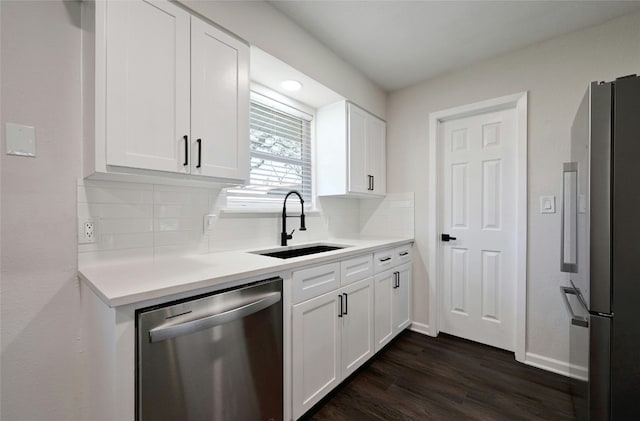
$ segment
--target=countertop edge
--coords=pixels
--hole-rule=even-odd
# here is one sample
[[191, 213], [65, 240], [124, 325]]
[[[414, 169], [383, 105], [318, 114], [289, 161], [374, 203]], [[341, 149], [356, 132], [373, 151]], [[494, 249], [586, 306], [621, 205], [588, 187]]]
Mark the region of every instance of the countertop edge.
[[[299, 257], [286, 260], [263, 256], [267, 259], [264, 266], [254, 269], [237, 271], [216, 276], [206, 277], [202, 279], [160, 288], [143, 290], [137, 292], [119, 295], [106, 293], [84, 272], [98, 271], [102, 268], [110, 268], [107, 264], [79, 268], [78, 273], [79, 278], [107, 305], [112, 308], [116, 308], [184, 293], [218, 286], [222, 288], [226, 285], [242, 279], [252, 278], [275, 273], [292, 270], [296, 268], [317, 265], [331, 261], [348, 259], [350, 257], [414, 242], [414, 238], [401, 238], [399, 239], [366, 239], [362, 240], [346, 239], [331, 239], [326, 242], [347, 244], [357, 242], [375, 242], [375, 244], [360, 246], [356, 245], [352, 247], [325, 253]], [[147, 260], [149, 261], [130, 262], [125, 264], [151, 267], [162, 260]], [[222, 252], [201, 255], [183, 256], [183, 258], [199, 258], [204, 259]], [[223, 253], [236, 253], [241, 254], [250, 253], [251, 250], [240, 250]]]

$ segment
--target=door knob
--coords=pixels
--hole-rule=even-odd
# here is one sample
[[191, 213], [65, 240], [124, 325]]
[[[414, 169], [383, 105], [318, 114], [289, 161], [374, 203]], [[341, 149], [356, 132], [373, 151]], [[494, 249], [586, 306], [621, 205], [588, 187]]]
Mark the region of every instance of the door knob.
[[442, 235], [441, 233], [441, 241], [447, 242], [451, 240], [455, 240], [458, 238], [454, 237], [453, 237], [448, 234], [443, 233]]

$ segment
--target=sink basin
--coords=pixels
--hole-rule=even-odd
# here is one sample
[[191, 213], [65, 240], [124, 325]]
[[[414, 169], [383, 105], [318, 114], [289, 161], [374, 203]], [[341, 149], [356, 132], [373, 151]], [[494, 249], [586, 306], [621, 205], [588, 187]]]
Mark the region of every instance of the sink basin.
[[253, 252], [255, 254], [285, 259], [320, 253], [342, 249], [349, 246], [319, 244], [315, 245], [313, 245], [290, 248], [283, 250], [272, 250]]

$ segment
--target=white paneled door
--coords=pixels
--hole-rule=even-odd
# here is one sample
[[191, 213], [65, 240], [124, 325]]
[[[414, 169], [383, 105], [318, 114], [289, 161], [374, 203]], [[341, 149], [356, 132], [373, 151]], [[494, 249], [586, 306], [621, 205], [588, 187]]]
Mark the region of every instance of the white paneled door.
[[[440, 193], [440, 274], [443, 280], [439, 306], [440, 330], [453, 335], [509, 350], [515, 350], [516, 268], [516, 144], [515, 109], [507, 109], [443, 122], [440, 126], [441, 152], [440, 178], [442, 189]], [[445, 241], [441, 234], [448, 234], [452, 240]]]

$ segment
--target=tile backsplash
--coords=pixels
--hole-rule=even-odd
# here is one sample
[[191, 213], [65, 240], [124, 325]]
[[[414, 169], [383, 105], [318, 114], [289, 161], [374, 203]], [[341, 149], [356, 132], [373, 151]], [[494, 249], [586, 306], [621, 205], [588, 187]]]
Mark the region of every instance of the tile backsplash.
[[361, 238], [383, 238], [414, 237], [414, 192], [406, 193], [388, 193], [384, 199], [372, 200], [360, 200], [359, 234]]
[[[79, 180], [77, 205], [79, 231], [84, 221], [94, 221], [96, 241], [90, 244], [79, 244], [79, 264], [86, 265], [107, 261], [187, 254], [193, 254], [263, 247], [278, 247], [281, 225], [281, 213], [238, 213], [223, 210], [226, 200], [224, 191], [219, 188], [190, 187], [92, 180]], [[294, 217], [287, 220], [289, 230], [296, 228], [291, 244], [335, 238], [384, 237], [413, 237], [413, 193], [390, 194], [383, 200], [359, 200], [328, 197], [318, 198], [316, 205], [317, 211], [308, 212], [306, 221], [307, 231], [299, 232], [299, 221]], [[205, 215], [213, 215], [210, 225], [205, 222]], [[296, 206], [288, 206], [294, 215]]]
[[95, 223], [96, 242], [91, 244], [79, 244], [80, 263], [102, 260], [148, 257], [161, 254], [186, 253], [204, 253], [208, 251], [209, 232], [204, 232], [204, 215], [208, 214], [214, 199], [220, 190], [122, 182], [80, 180], [78, 186], [78, 227], [86, 220], [91, 220]]

